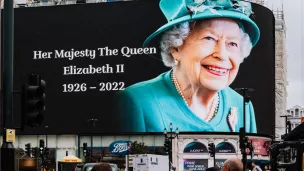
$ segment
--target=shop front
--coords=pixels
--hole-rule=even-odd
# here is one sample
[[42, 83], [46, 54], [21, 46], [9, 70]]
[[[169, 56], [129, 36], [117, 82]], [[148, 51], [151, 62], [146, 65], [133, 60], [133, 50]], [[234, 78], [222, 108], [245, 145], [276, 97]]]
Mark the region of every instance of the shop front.
[[[238, 135], [219, 135], [215, 134], [201, 135], [182, 134], [176, 138], [173, 144], [174, 145], [173, 152], [173, 165], [176, 166], [178, 171], [197, 170], [206, 170], [207, 168], [216, 166], [221, 168], [225, 161], [230, 158], [235, 157], [241, 158], [241, 152], [239, 146], [239, 139]], [[250, 136], [248, 140], [252, 140], [254, 148], [254, 156], [247, 155], [248, 161], [254, 160], [262, 165], [269, 162], [269, 154], [267, 151], [267, 144], [270, 140], [270, 138], [261, 136]], [[215, 158], [210, 156], [208, 149], [208, 143], [214, 143], [215, 147]]]

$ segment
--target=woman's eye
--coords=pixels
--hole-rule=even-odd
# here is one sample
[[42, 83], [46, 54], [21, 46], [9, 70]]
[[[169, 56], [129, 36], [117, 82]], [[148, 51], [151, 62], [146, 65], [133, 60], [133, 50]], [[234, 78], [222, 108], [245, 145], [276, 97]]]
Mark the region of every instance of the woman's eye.
[[229, 44], [234, 47], [238, 47], [238, 44], [234, 42], [230, 42]]
[[215, 40], [215, 39], [209, 36], [203, 38], [206, 40]]

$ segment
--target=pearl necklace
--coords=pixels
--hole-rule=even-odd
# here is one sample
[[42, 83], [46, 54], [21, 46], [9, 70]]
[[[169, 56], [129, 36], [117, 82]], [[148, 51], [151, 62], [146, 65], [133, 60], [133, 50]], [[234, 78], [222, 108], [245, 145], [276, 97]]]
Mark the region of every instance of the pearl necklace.
[[[212, 120], [216, 114], [218, 109], [219, 103], [219, 95], [217, 92], [217, 94], [213, 100], [210, 108], [205, 119], [204, 120], [208, 122]], [[174, 84], [174, 85], [178, 92], [181, 96], [188, 107], [189, 107], [189, 105], [181, 90], [180, 86], [175, 75], [173, 71], [172, 70], [171, 78]]]

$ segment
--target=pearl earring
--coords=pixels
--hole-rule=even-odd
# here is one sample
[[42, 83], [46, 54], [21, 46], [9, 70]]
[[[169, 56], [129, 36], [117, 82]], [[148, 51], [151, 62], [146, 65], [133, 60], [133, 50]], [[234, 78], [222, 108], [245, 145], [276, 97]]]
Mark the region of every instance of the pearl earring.
[[175, 58], [174, 60], [174, 64], [176, 67], [179, 63], [179, 60], [178, 62]]

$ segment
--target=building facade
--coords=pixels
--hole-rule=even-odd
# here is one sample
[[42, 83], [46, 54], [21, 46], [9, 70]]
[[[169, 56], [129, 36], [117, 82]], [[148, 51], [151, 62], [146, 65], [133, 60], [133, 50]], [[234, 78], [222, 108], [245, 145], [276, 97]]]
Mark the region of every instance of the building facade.
[[[235, 157], [242, 158], [238, 135], [222, 135], [217, 133], [210, 135], [204, 135], [186, 134], [178, 136], [175, 140], [173, 144], [173, 164], [177, 169], [177, 171], [192, 170], [205, 170], [202, 168], [206, 168], [216, 166], [221, 168], [224, 162], [229, 158]], [[270, 159], [268, 150], [268, 146], [271, 140], [269, 137], [255, 136], [247, 136], [252, 143], [254, 148], [254, 156], [247, 155], [247, 159], [253, 161], [257, 164], [261, 166], [268, 165]], [[216, 153], [214, 158], [209, 156], [208, 149], [208, 143], [214, 143], [216, 149], [215, 151]]]
[[287, 110], [287, 121], [290, 121], [291, 125], [291, 130], [295, 128], [296, 127], [301, 124], [301, 120], [303, 116], [304, 118], [304, 108], [303, 108], [300, 106], [297, 105]]
[[288, 86], [287, 77], [287, 56], [285, 47], [286, 37], [286, 27], [284, 19], [283, 7], [273, 11], [275, 19], [275, 58], [276, 56], [275, 63], [275, 114], [276, 112], [275, 119], [275, 126], [276, 132], [275, 132], [277, 139], [280, 139], [286, 128], [285, 125], [285, 119], [280, 116], [285, 116], [285, 112], [287, 108], [287, 84]]
[[[107, 162], [116, 163], [121, 168], [123, 168], [125, 163], [125, 158], [122, 156], [113, 155], [109, 150], [110, 144], [116, 141], [122, 140], [136, 142], [143, 142], [150, 151], [151, 154], [163, 154], [163, 148], [165, 139], [165, 135], [136, 135], [104, 136], [88, 136], [66, 135], [62, 135], [34, 136], [25, 135], [23, 136], [18, 136], [14, 145], [16, 149], [16, 161], [16, 171], [20, 170], [20, 164], [22, 160], [30, 158], [24, 152], [25, 144], [30, 143], [32, 147], [39, 147], [39, 141], [44, 140], [50, 150], [49, 158], [50, 162], [47, 171], [61, 171], [60, 166], [60, 160], [66, 156], [67, 154], [79, 157], [84, 162], [85, 158], [83, 155], [83, 144], [87, 143], [88, 148], [93, 150], [92, 155], [94, 158], [94, 162]], [[177, 171], [182, 171], [196, 167], [205, 168], [216, 166], [221, 167], [225, 160], [232, 157], [237, 157], [241, 158], [241, 151], [239, 147], [239, 136], [236, 134], [202, 134], [180, 134], [172, 141], [172, 152], [173, 166], [177, 168]], [[262, 165], [268, 165], [270, 159], [268, 149], [271, 139], [268, 137], [260, 136], [254, 135], [256, 136], [249, 136], [249, 141], [252, 141], [255, 150], [252, 158], [248, 155], [248, 160], [253, 160]], [[215, 163], [214, 158], [209, 155], [208, 148], [208, 143], [214, 143], [216, 148]], [[31, 157], [37, 159], [38, 162], [40, 157]]]

